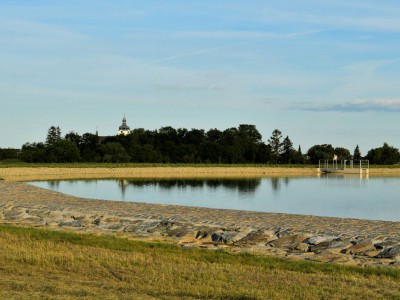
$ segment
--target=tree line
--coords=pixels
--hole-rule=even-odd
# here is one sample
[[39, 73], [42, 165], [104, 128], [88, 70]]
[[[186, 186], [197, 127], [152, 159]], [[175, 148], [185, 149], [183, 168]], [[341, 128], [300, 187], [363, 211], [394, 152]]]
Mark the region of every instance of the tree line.
[[214, 128], [207, 131], [200, 129], [175, 128], [168, 126], [155, 130], [135, 129], [128, 135], [122, 135], [101, 137], [96, 134], [88, 133], [81, 135], [72, 131], [62, 136], [60, 127], [52, 126], [48, 130], [45, 142], [25, 143], [20, 151], [15, 149], [0, 149], [0, 161], [4, 160], [17, 159], [31, 163], [103, 162], [120, 163], [132, 162], [137, 163], [187, 163], [196, 164], [200, 163], [241, 164], [318, 164], [319, 159], [332, 159], [335, 154], [340, 160], [361, 159], [369, 159], [371, 164], [394, 164], [400, 161], [399, 150], [385, 143], [382, 147], [372, 149], [363, 157], [357, 144], [353, 152], [342, 147], [334, 148], [331, 144], [315, 145], [303, 154], [300, 145], [296, 150], [289, 136], [284, 137], [278, 128], [273, 131], [267, 143], [262, 140], [262, 136], [255, 125], [242, 124], [237, 127], [228, 128], [222, 131]]

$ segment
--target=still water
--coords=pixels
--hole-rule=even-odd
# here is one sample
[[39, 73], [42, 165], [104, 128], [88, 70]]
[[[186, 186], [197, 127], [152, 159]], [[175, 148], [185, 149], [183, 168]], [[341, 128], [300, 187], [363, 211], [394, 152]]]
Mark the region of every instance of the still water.
[[197, 180], [189, 179], [167, 180], [99, 180], [38, 181], [29, 183], [37, 186], [80, 197], [113, 200], [193, 206], [234, 209], [256, 211], [353, 218], [377, 220], [400, 221], [400, 177], [380, 178], [368, 178], [333, 176], [324, 176], [322, 177], [292, 178], [231, 179], [217, 179]]

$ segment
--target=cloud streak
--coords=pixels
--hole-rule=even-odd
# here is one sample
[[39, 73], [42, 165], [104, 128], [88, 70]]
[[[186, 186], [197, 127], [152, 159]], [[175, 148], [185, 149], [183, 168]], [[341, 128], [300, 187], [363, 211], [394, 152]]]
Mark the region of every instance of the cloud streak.
[[357, 99], [349, 102], [333, 104], [307, 103], [301, 103], [294, 106], [294, 110], [312, 111], [319, 112], [330, 112], [328, 111], [337, 112], [365, 112], [369, 111], [384, 112], [400, 112], [400, 99], [375, 99], [371, 100], [367, 99]]

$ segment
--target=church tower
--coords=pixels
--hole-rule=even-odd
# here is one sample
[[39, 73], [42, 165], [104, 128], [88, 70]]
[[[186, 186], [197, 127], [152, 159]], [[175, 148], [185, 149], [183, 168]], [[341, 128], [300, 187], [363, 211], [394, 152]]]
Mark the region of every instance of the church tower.
[[126, 123], [126, 121], [125, 114], [122, 121], [122, 125], [118, 127], [120, 128], [119, 129], [117, 135], [125, 135], [125, 136], [131, 133], [130, 128]]

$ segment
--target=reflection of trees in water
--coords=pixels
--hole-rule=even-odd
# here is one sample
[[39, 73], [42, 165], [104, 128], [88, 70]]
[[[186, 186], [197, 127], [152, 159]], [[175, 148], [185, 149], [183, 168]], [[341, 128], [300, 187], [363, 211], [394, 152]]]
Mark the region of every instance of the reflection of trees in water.
[[280, 180], [281, 179], [276, 177], [272, 178], [271, 179], [271, 184], [273, 191], [279, 191], [281, 186]]
[[288, 177], [282, 178], [276, 177], [274, 177], [270, 179], [271, 184], [273, 192], [279, 192], [279, 189], [280, 191], [282, 185], [281, 182], [283, 181], [286, 186], [288, 186], [290, 181], [290, 178]]
[[[237, 190], [241, 193], [254, 193], [260, 184], [262, 179], [208, 179], [204, 180], [192, 179], [173, 179], [169, 180], [129, 180], [131, 181], [123, 180], [118, 181], [120, 182], [124, 181], [129, 185], [136, 187], [156, 186], [162, 189], [171, 189], [175, 188], [182, 189], [188, 188], [193, 189], [201, 189], [207, 187], [213, 189], [219, 188], [223, 188], [231, 190]], [[121, 189], [127, 188], [120, 183], [119, 183]]]
[[48, 184], [51, 189], [58, 189], [59, 185], [60, 185], [60, 181], [48, 181]]
[[261, 179], [233, 179], [227, 180], [215, 179], [205, 180], [207, 186], [210, 188], [217, 188], [221, 186], [226, 189], [233, 190], [237, 190], [242, 193], [254, 193], [257, 188], [260, 184], [261, 183]]

